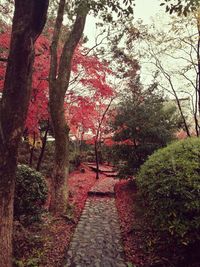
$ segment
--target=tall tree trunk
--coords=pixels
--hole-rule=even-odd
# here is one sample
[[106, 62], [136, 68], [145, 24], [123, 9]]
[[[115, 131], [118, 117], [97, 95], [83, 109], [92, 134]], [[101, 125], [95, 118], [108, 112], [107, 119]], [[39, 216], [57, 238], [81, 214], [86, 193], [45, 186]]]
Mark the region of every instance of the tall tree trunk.
[[199, 129], [198, 114], [198, 93], [197, 89], [198, 85], [198, 76], [196, 79], [196, 85], [195, 98], [194, 113], [194, 118], [195, 126], [196, 136], [199, 137]]
[[198, 35], [197, 50], [197, 67], [198, 71], [197, 72], [197, 80], [198, 78], [197, 86], [196, 91], [197, 89], [198, 95], [198, 115], [200, 115], [200, 26], [199, 22], [200, 24], [199, 20], [197, 23]]
[[65, 211], [66, 207], [66, 203], [68, 195], [67, 188], [67, 180], [69, 169], [69, 141], [68, 139], [69, 131], [64, 114], [64, 97], [60, 96], [61, 91], [57, 90], [59, 85], [60, 84], [56, 83], [56, 88], [51, 88], [53, 92], [51, 92], [51, 98], [50, 102], [52, 101], [54, 102], [50, 104], [51, 118], [54, 131], [55, 143], [55, 155], [54, 170], [52, 178], [51, 191], [51, 195], [50, 210], [54, 212], [61, 213]]
[[73, 55], [83, 33], [86, 18], [88, 11], [87, 7], [84, 5], [85, 1], [81, 1], [80, 5], [77, 10], [76, 20], [75, 21], [72, 30], [64, 44], [60, 59], [59, 65], [58, 67], [57, 53], [58, 43], [61, 30], [64, 12], [65, 0], [60, 0], [57, 17], [55, 25], [51, 48], [51, 59], [49, 79], [50, 111], [52, 124], [55, 137], [55, 159], [54, 170], [52, 180], [51, 193], [50, 210], [56, 213], [61, 213], [65, 212], [66, 208], [68, 194], [67, 193], [67, 181], [69, 166], [69, 128], [66, 122], [64, 114], [64, 100], [66, 91], [69, 85], [69, 82], [71, 70], [71, 63]]
[[13, 217], [13, 205], [15, 185], [15, 174], [16, 170], [18, 145], [22, 135], [29, 102], [31, 87], [32, 68], [34, 57], [34, 43], [41, 32], [45, 23], [48, 4], [48, 0], [34, 1], [36, 0], [15, 0], [15, 10], [14, 14], [9, 56], [8, 61], [5, 79], [4, 88], [0, 109], [0, 266], [5, 267], [12, 267], [12, 239]]
[[197, 51], [197, 71], [196, 88], [196, 95], [195, 116], [195, 128], [197, 136], [199, 136], [199, 122], [198, 118], [200, 115], [200, 23], [198, 19], [197, 20], [197, 26], [198, 34]]

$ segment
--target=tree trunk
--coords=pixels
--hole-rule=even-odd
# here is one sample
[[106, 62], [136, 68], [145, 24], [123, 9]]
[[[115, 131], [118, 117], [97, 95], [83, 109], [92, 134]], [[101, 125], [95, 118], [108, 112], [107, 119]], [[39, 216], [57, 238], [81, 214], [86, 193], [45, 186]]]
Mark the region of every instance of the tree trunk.
[[30, 152], [29, 166], [32, 167], [33, 159], [34, 152], [35, 148], [35, 142], [36, 140], [35, 135], [35, 131], [33, 134], [33, 144], [32, 145], [30, 144], [31, 145]]
[[186, 132], [188, 137], [191, 137], [190, 131], [186, 121], [186, 119], [183, 113], [181, 105], [177, 95], [174, 89], [174, 94], [177, 104], [181, 117], [184, 125], [185, 129]]
[[197, 80], [198, 78], [197, 86], [196, 91], [197, 89], [198, 95], [198, 115], [200, 115], [200, 26], [198, 21], [197, 23], [198, 35], [197, 50], [197, 70], [198, 68], [197, 75]]
[[96, 179], [99, 179], [99, 158], [98, 155], [99, 157], [98, 152], [98, 142], [99, 141], [95, 140], [95, 154], [96, 168]]
[[39, 171], [40, 169], [40, 168], [44, 154], [46, 146], [47, 139], [47, 135], [49, 130], [49, 119], [47, 123], [47, 128], [46, 128], [44, 136], [42, 142], [42, 146], [38, 160], [36, 170]]
[[[199, 129], [198, 114], [198, 93], [197, 89], [196, 90], [195, 93], [195, 98], [194, 113], [194, 118], [195, 126], [196, 136], [199, 137]], [[198, 78], [197, 76], [196, 83], [196, 88], [197, 88], [198, 84]]]
[[115, 97], [112, 97], [110, 100], [110, 101], [102, 115], [102, 116], [97, 127], [97, 130], [95, 138], [95, 145], [94, 143], [95, 148], [95, 152], [96, 168], [96, 179], [99, 179], [99, 155], [98, 146], [98, 142], [101, 143], [101, 135], [100, 135], [102, 124], [107, 113], [111, 105], [111, 104]]
[[200, 115], [200, 25], [198, 19], [197, 22], [198, 35], [197, 50], [197, 70], [196, 87], [196, 97], [195, 114], [195, 128], [197, 137], [199, 137], [199, 122], [198, 118]]
[[53, 125], [55, 141], [55, 155], [54, 170], [52, 178], [51, 192], [50, 211], [57, 213], [63, 213], [66, 209], [66, 203], [68, 195], [67, 188], [67, 180], [69, 169], [69, 141], [68, 139], [69, 131], [64, 114], [64, 97], [60, 97], [58, 87], [59, 89], [59, 84], [56, 83], [56, 89], [52, 88], [50, 105], [52, 125]]
[[169, 82], [170, 85], [172, 90], [175, 97], [175, 98], [178, 108], [179, 111], [184, 125], [185, 129], [186, 132], [188, 137], [190, 137], [191, 136], [189, 128], [187, 124], [185, 116], [184, 116], [182, 108], [177, 94], [173, 84], [172, 81], [171, 76], [170, 78], [169, 74], [167, 74], [161, 66], [160, 64], [160, 68], [162, 72]]
[[65, 0], [60, 0], [57, 17], [55, 25], [51, 48], [51, 61], [49, 79], [50, 111], [53, 129], [55, 137], [55, 165], [52, 180], [51, 193], [50, 210], [55, 213], [63, 213], [66, 211], [67, 199], [68, 196], [67, 191], [67, 180], [69, 168], [69, 129], [64, 114], [64, 104], [65, 94], [69, 84], [71, 69], [71, 63], [74, 52], [79, 42], [83, 32], [88, 11], [82, 2], [77, 10], [77, 15], [71, 32], [65, 43], [61, 54], [60, 61], [58, 66], [57, 54], [58, 42], [61, 29], [64, 11]]
[[10, 48], [4, 86], [3, 94], [0, 109], [0, 266], [5, 267], [12, 267], [12, 240], [13, 218], [13, 205], [15, 185], [15, 176], [17, 161], [17, 156], [18, 146], [22, 135], [29, 102], [31, 87], [32, 68], [34, 57], [34, 43], [41, 32], [45, 23], [48, 4], [48, 0], [37, 1], [33, 0], [15, 0], [15, 10], [14, 14]]

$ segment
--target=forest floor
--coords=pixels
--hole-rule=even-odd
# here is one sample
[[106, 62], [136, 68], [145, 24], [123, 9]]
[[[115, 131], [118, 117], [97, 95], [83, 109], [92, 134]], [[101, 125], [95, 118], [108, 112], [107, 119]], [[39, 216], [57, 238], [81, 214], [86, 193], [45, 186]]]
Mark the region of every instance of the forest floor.
[[[67, 214], [61, 217], [55, 217], [47, 213], [43, 216], [42, 223], [32, 225], [28, 227], [24, 227], [16, 221], [14, 231], [14, 240], [15, 266], [61, 267], [65, 266], [63, 261], [70, 246], [71, 241], [85, 205], [86, 201], [90, 198], [94, 199], [100, 197], [105, 199], [107, 205], [111, 206], [114, 200], [114, 205], [118, 212], [117, 222], [120, 226], [121, 237], [123, 242], [122, 244], [124, 249], [126, 266], [135, 266], [139, 267], [150, 266], [149, 262], [151, 261], [144, 253], [144, 247], [143, 243], [144, 237], [135, 215], [135, 207], [134, 203], [136, 194], [136, 190], [134, 185], [131, 181], [114, 179], [111, 174], [111, 167], [107, 166], [101, 166], [101, 170], [100, 179], [97, 181], [95, 177], [95, 173], [91, 166], [87, 165], [82, 165], [78, 170], [70, 174], [69, 181], [69, 206]], [[111, 207], [110, 213], [115, 213]], [[110, 197], [112, 198], [111, 202], [107, 199]], [[108, 218], [110, 215], [106, 213]], [[103, 210], [101, 205], [100, 210]]]

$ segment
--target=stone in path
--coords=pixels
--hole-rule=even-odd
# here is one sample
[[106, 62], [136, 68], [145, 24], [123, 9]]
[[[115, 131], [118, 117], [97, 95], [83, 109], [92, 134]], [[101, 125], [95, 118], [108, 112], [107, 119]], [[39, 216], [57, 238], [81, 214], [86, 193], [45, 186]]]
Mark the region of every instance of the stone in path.
[[117, 211], [114, 198], [89, 197], [86, 202], [85, 207], [79, 222], [76, 229], [68, 251], [66, 257], [64, 267], [126, 267], [124, 259], [124, 254], [123, 249], [121, 243], [121, 237]]
[[[113, 167], [112, 166], [108, 166], [99, 164], [99, 171], [102, 172], [113, 172]], [[96, 170], [96, 164], [94, 163], [87, 163], [87, 165], [91, 168]]]
[[102, 195], [111, 196], [115, 196], [115, 192], [114, 187], [117, 181], [116, 179], [109, 177], [102, 177], [104, 178], [100, 178], [90, 190], [88, 193], [88, 195]]

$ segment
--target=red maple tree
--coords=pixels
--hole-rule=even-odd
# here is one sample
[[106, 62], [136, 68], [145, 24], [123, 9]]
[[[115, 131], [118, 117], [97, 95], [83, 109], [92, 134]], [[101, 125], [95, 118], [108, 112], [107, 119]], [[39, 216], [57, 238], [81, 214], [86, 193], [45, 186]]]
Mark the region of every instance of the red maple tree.
[[[114, 96], [115, 92], [114, 90], [107, 81], [107, 76], [114, 75], [106, 62], [101, 62], [97, 57], [88, 55], [87, 50], [81, 43], [76, 50], [72, 64], [72, 76], [69, 89], [66, 95], [66, 118], [70, 126], [71, 132], [78, 139], [82, 139], [84, 134], [90, 131], [95, 136], [98, 127], [97, 126], [102, 112], [105, 108], [104, 102]], [[50, 61], [50, 49], [51, 29], [49, 31], [39, 37], [36, 43], [35, 61], [33, 71], [33, 75], [31, 99], [29, 106], [28, 113], [25, 126], [29, 135], [39, 137], [40, 135], [40, 122], [49, 120], [49, 112], [48, 108], [49, 96], [48, 90], [49, 90], [48, 80]], [[10, 38], [10, 31], [5, 27], [0, 35], [0, 87], [0, 91], [2, 91], [5, 75]], [[84, 97], [82, 93], [84, 87]]]

